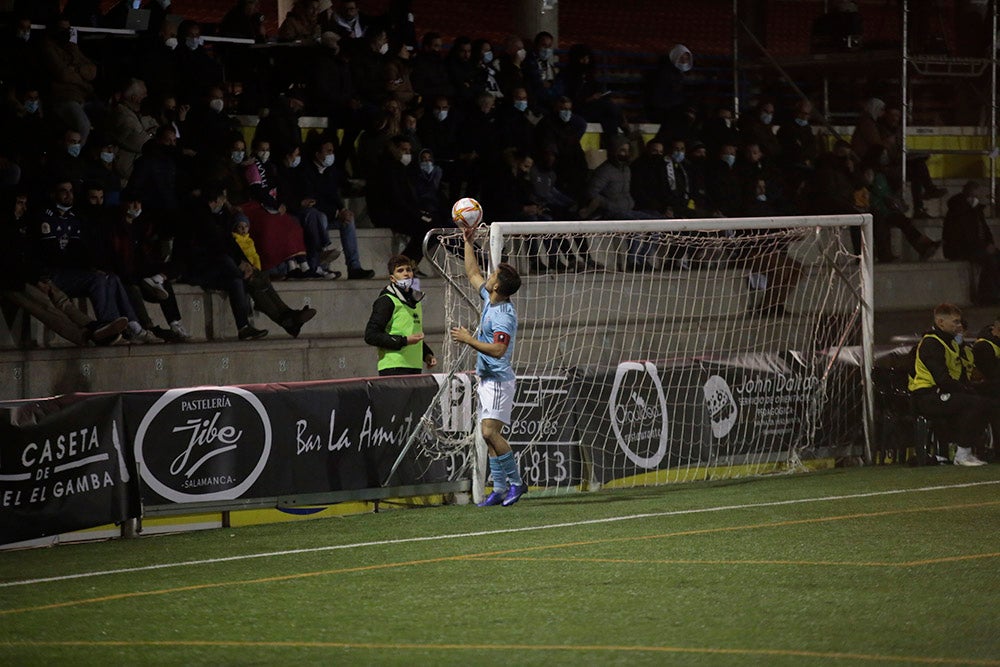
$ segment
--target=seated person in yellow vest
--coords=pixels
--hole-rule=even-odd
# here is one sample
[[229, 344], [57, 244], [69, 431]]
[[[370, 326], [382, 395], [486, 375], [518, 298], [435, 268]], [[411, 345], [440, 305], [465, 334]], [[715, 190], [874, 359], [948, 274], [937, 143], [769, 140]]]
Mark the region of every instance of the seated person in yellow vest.
[[995, 457], [997, 443], [1000, 439], [1000, 315], [997, 315], [992, 323], [984, 328], [972, 346], [977, 376], [982, 381], [977, 386], [980, 394], [992, 400], [994, 405], [989, 418], [993, 430], [994, 440], [992, 451], [983, 451], [984, 455], [991, 454]]
[[955, 337], [962, 329], [962, 316], [959, 307], [945, 303], [934, 308], [934, 327], [924, 334], [915, 351], [914, 367], [909, 377], [908, 386], [916, 412], [931, 420], [938, 442], [954, 443], [956, 447], [954, 465], [975, 466], [985, 464], [973, 455], [972, 448], [982, 435], [988, 420], [990, 402], [977, 396], [962, 360], [961, 346]]
[[378, 348], [378, 372], [379, 376], [419, 374], [424, 364], [429, 370], [437, 365], [437, 359], [424, 339], [421, 302], [424, 296], [422, 292], [413, 288], [414, 270], [412, 261], [404, 255], [394, 255], [388, 260], [389, 285], [380, 292], [373, 305], [371, 315], [365, 330], [364, 342]]

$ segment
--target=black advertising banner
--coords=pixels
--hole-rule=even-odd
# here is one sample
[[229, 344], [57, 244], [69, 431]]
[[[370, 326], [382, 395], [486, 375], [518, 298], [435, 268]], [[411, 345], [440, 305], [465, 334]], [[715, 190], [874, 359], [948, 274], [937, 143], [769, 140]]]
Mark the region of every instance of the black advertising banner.
[[705, 399], [711, 421], [712, 446], [719, 458], [747, 456], [788, 451], [805, 443], [807, 410], [814, 404], [814, 392], [821, 380], [816, 371], [809, 368], [796, 353], [769, 354], [749, 354], [702, 361], [706, 379], [704, 387]]
[[[130, 440], [142, 484], [144, 502], [149, 505], [222, 501], [373, 488], [382, 485], [413, 428], [429, 406], [439, 386], [432, 375], [364, 380], [237, 387], [205, 387], [170, 390], [157, 396], [148, 393], [124, 395], [124, 407]], [[393, 479], [396, 484], [448, 481], [443, 467], [419, 461], [419, 446], [410, 451]]]
[[578, 435], [589, 434], [593, 438], [584, 454], [592, 463], [594, 479], [601, 483], [650, 472], [695, 464], [707, 458], [707, 416], [702, 395], [703, 371], [697, 363], [686, 361], [656, 364], [650, 361], [624, 361], [614, 368], [576, 368], [570, 375], [569, 389], [572, 397]]
[[517, 383], [511, 421], [502, 431], [517, 456], [523, 480], [530, 486], [555, 486], [578, 485], [581, 481], [581, 461], [578, 453], [579, 441], [573, 437], [568, 384], [566, 376], [519, 376]]
[[124, 436], [121, 403], [118, 395], [82, 396], [9, 403], [0, 408], [0, 543], [9, 543], [118, 522], [138, 515], [132, 469], [127, 460], [127, 441]]

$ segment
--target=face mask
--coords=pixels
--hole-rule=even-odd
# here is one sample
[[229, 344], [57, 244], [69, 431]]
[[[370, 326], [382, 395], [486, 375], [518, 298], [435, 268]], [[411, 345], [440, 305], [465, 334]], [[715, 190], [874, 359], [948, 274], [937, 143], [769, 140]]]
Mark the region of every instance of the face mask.
[[245, 151], [231, 151], [231, 159], [234, 163], [238, 164], [243, 162], [245, 158]]
[[399, 279], [395, 281], [396, 286], [404, 290], [408, 290], [412, 288], [413, 284], [413, 278], [406, 278], [404, 279]]
[[521, 48], [516, 51], [515, 54], [517, 58], [517, 59], [522, 60], [526, 57], [527, 53], [525, 49]]
[[39, 110], [40, 106], [40, 100], [29, 100], [24, 103], [24, 108], [27, 113], [34, 114]]
[[223, 209], [224, 207], [224, 203], [220, 203], [218, 206], [212, 207], [211, 208], [211, 212], [216, 215], [220, 213]]
[[329, 155], [326, 155], [323, 159], [322, 163], [325, 168], [332, 167], [335, 162], [335, 157], [334, 153]]
[[434, 112], [434, 117], [439, 121], [443, 121], [447, 118], [448, 114], [448, 109], [436, 109]]
[[970, 206], [973, 208], [977, 207], [979, 203], [979, 199], [976, 197], [972, 197], [968, 199]]
[[301, 156], [295, 156], [292, 160], [289, 167], [294, 168], [298, 167], [301, 163]]
[[762, 202], [766, 202], [767, 198], [766, 194], [759, 194], [757, 195], [756, 196], [756, 200]]
[[560, 119], [564, 122], [569, 122], [572, 116], [572, 111], [568, 109], [563, 109], [559, 111], [559, 115]]
[[402, 154], [400, 157], [400, 162], [405, 166], [409, 166], [412, 161], [412, 154]]
[[770, 125], [773, 119], [773, 115], [769, 113], [762, 113], [760, 116], [760, 120], [766, 125]]
[[223, 99], [215, 98], [209, 102], [209, 108], [217, 113], [222, 111], [224, 107], [224, 103]]
[[142, 213], [142, 209], [138, 209], [129, 210], [128, 215], [134, 220], [138, 218]]
[[735, 155], [727, 154], [722, 156], [722, 161], [730, 167], [734, 166], [735, 160]]
[[517, 100], [513, 102], [513, 106], [517, 111], [522, 112], [526, 111], [528, 104], [526, 100]]
[[550, 60], [554, 54], [554, 53], [552, 48], [543, 48], [538, 50], [538, 56], [539, 60], [546, 61]]
[[173, 50], [178, 46], [178, 40], [175, 36], [165, 39], [164, 44], [168, 49]]
[[100, 158], [105, 164], [110, 164], [114, 161], [115, 155], [113, 152], [108, 152], [102, 151], [100, 154]]
[[731, 128], [732, 124], [732, 119], [730, 118], [723, 118], [723, 123], [727, 128]]
[[681, 151], [674, 151], [671, 156], [674, 162], [679, 163], [683, 162], [685, 158], [685, 152]]
[[800, 118], [795, 118], [795, 122], [798, 126], [802, 127], [806, 127], [809, 123], [808, 119]]
[[434, 168], [434, 162], [421, 162], [420, 167], [421, 171], [429, 175], [433, 172]]
[[191, 50], [195, 50], [200, 47], [204, 44], [204, 38], [200, 36], [198, 37], [188, 37], [185, 42], [187, 47]]
[[257, 158], [260, 162], [265, 163], [269, 160], [270, 156], [270, 151], [259, 151], [255, 154]]
[[31, 35], [30, 31], [25, 31], [23, 32], [18, 32], [16, 37], [26, 42], [29, 41]]
[[384, 43], [380, 46], [379, 50], [379, 54], [383, 55], [387, 54], [389, 48], [388, 43]]
[[676, 66], [679, 71], [683, 73], [690, 71], [692, 68], [692, 63], [678, 63]]
[[962, 345], [964, 341], [964, 336], [962, 333], [958, 333], [954, 335], [954, 339], [955, 341], [958, 345]]
[[132, 5], [132, 9], [140, 9], [141, 5], [141, 0], [133, 0]]
[[59, 211], [65, 212], [69, 211], [72, 207], [73, 206], [66, 206], [57, 204], [56, 207]]
[[74, 158], [79, 156], [81, 154], [82, 146], [81, 144], [72, 144], [66, 147], [67, 153]]
[[482, 61], [486, 64], [490, 64], [493, 60], [493, 55], [492, 51], [487, 51], [489, 52], [484, 53], [482, 57]]

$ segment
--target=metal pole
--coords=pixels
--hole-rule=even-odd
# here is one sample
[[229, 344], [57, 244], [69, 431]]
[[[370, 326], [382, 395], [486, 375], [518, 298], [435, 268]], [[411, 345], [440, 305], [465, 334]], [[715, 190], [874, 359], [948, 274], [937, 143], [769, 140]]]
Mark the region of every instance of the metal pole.
[[901, 128], [902, 132], [901, 141], [901, 188], [905, 190], [907, 175], [907, 132], [909, 108], [907, 79], [908, 75], [908, 19], [909, 13], [908, 0], [902, 0], [902, 55], [901, 78]]
[[998, 38], [997, 34], [998, 22], [998, 1], [994, 0], [992, 4], [993, 11], [992, 19], [990, 63], [991, 81], [991, 100], [989, 126], [990, 130], [990, 195], [993, 215], [996, 215], [997, 208], [995, 203], [996, 191], [997, 125], [997, 108], [998, 104], [997, 81], [997, 58]]
[[739, 0], [733, 0], [733, 23], [732, 27], [733, 55], [733, 113], [734, 121], [739, 119], [739, 105], [740, 101], [738, 57], [739, 53], [739, 20], [738, 16]]

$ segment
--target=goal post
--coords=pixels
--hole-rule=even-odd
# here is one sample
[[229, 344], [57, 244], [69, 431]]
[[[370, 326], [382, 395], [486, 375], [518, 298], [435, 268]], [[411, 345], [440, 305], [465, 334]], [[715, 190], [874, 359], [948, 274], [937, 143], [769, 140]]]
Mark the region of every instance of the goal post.
[[[506, 432], [530, 487], [563, 491], [758, 474], [800, 468], [802, 459], [870, 455], [872, 431], [873, 292], [871, 215], [740, 218], [736, 219], [496, 222], [476, 233], [484, 272], [504, 260], [522, 272], [522, 289], [512, 298], [520, 320], [513, 361], [519, 381], [514, 416]], [[435, 230], [427, 256], [446, 281], [445, 325], [476, 327], [481, 302], [464, 278], [460, 230]], [[442, 355], [446, 372], [471, 371], [475, 356], [447, 343]], [[478, 459], [470, 432], [464, 474]], [[434, 437], [423, 437], [419, 446], [433, 455]]]

